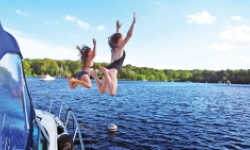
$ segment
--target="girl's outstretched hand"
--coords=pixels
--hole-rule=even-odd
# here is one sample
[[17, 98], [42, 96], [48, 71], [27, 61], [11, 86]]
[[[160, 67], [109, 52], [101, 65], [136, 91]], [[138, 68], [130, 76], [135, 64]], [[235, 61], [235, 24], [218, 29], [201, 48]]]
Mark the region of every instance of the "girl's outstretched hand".
[[76, 49], [78, 49], [80, 52], [81, 49], [77, 44]]
[[96, 45], [96, 40], [97, 39], [93, 38], [93, 44]]
[[118, 19], [116, 22], [116, 26], [118, 29], [121, 28], [122, 24], [121, 25]]
[[134, 13], [133, 16], [133, 23], [136, 23], [136, 13]]

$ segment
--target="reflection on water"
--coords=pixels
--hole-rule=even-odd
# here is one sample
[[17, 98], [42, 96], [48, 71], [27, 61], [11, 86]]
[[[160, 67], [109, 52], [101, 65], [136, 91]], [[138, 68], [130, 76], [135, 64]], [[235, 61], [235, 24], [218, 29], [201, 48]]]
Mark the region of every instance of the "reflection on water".
[[[37, 108], [43, 108], [48, 110], [49, 102], [51, 98], [64, 100], [75, 112], [78, 118], [86, 149], [150, 149], [250, 149], [250, 86], [240, 85], [195, 84], [189, 83], [148, 82], [126, 81], [119, 81], [119, 85], [116, 97], [110, 97], [108, 93], [101, 95], [98, 93], [94, 81], [92, 89], [86, 89], [79, 86], [76, 90], [69, 89], [68, 84], [66, 79], [58, 79], [52, 82], [42, 82], [35, 78], [28, 78], [27, 82], [31, 93], [31, 97], [35, 100]], [[118, 127], [118, 132], [114, 133], [108, 133], [107, 126], [111, 123], [115, 123]]]

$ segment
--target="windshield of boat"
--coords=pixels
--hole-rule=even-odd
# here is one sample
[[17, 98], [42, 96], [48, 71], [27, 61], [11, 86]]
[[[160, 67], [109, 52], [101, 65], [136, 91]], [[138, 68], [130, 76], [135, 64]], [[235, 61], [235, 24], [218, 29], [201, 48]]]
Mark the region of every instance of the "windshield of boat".
[[1, 130], [0, 139], [0, 149], [24, 149], [28, 141], [28, 136], [31, 128], [31, 124], [33, 107], [31, 107], [31, 101], [28, 94], [28, 91], [25, 84], [25, 80], [23, 74], [22, 61], [19, 54], [11, 53], [7, 53], [0, 59], [0, 124], [0, 132]]

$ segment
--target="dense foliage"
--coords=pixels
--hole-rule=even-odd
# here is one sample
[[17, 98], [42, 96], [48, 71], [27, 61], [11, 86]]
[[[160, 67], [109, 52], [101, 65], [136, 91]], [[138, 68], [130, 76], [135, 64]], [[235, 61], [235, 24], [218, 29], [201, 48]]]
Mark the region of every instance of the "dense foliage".
[[[228, 80], [235, 84], [250, 84], [250, 69], [246, 70], [229, 70], [231, 69], [217, 71], [209, 70], [181, 70], [161, 69], [163, 70], [158, 69], [143, 67], [138, 67], [130, 65], [127, 65], [122, 67], [118, 74], [118, 79], [131, 80], [138, 80], [159, 81], [163, 81], [186, 82], [188, 81], [193, 82], [201, 82], [216, 83], [220, 81], [224, 82], [224, 84]], [[47, 59], [23, 59], [23, 65], [25, 74], [29, 76], [39, 76], [45, 74], [49, 74], [53, 76], [58, 76], [65, 77], [65, 71], [71, 74], [76, 75], [76, 73], [80, 71], [80, 61], [64, 60], [54, 60], [45, 58]], [[101, 65], [107, 67], [108, 63], [96, 63], [95, 61], [94, 68], [96, 68]], [[60, 69], [61, 65], [63, 69], [61, 73]]]

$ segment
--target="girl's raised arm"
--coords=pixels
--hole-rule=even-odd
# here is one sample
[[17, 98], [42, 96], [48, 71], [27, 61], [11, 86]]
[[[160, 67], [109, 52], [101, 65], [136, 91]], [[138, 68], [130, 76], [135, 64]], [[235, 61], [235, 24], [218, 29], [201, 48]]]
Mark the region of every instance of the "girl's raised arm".
[[121, 28], [122, 24], [120, 24], [119, 20], [117, 20], [116, 25], [116, 33], [119, 33], [119, 29]]
[[96, 39], [93, 38], [93, 46], [94, 44], [93, 49], [92, 56], [91, 56], [93, 60], [96, 55]]
[[77, 44], [76, 49], [79, 49], [77, 50], [81, 51], [81, 49]]
[[133, 17], [133, 21], [131, 25], [129, 30], [128, 31], [126, 36], [122, 43], [121, 42], [120, 47], [122, 47], [123, 48], [132, 36], [134, 28], [134, 26], [136, 22], [136, 13], [134, 13]]

